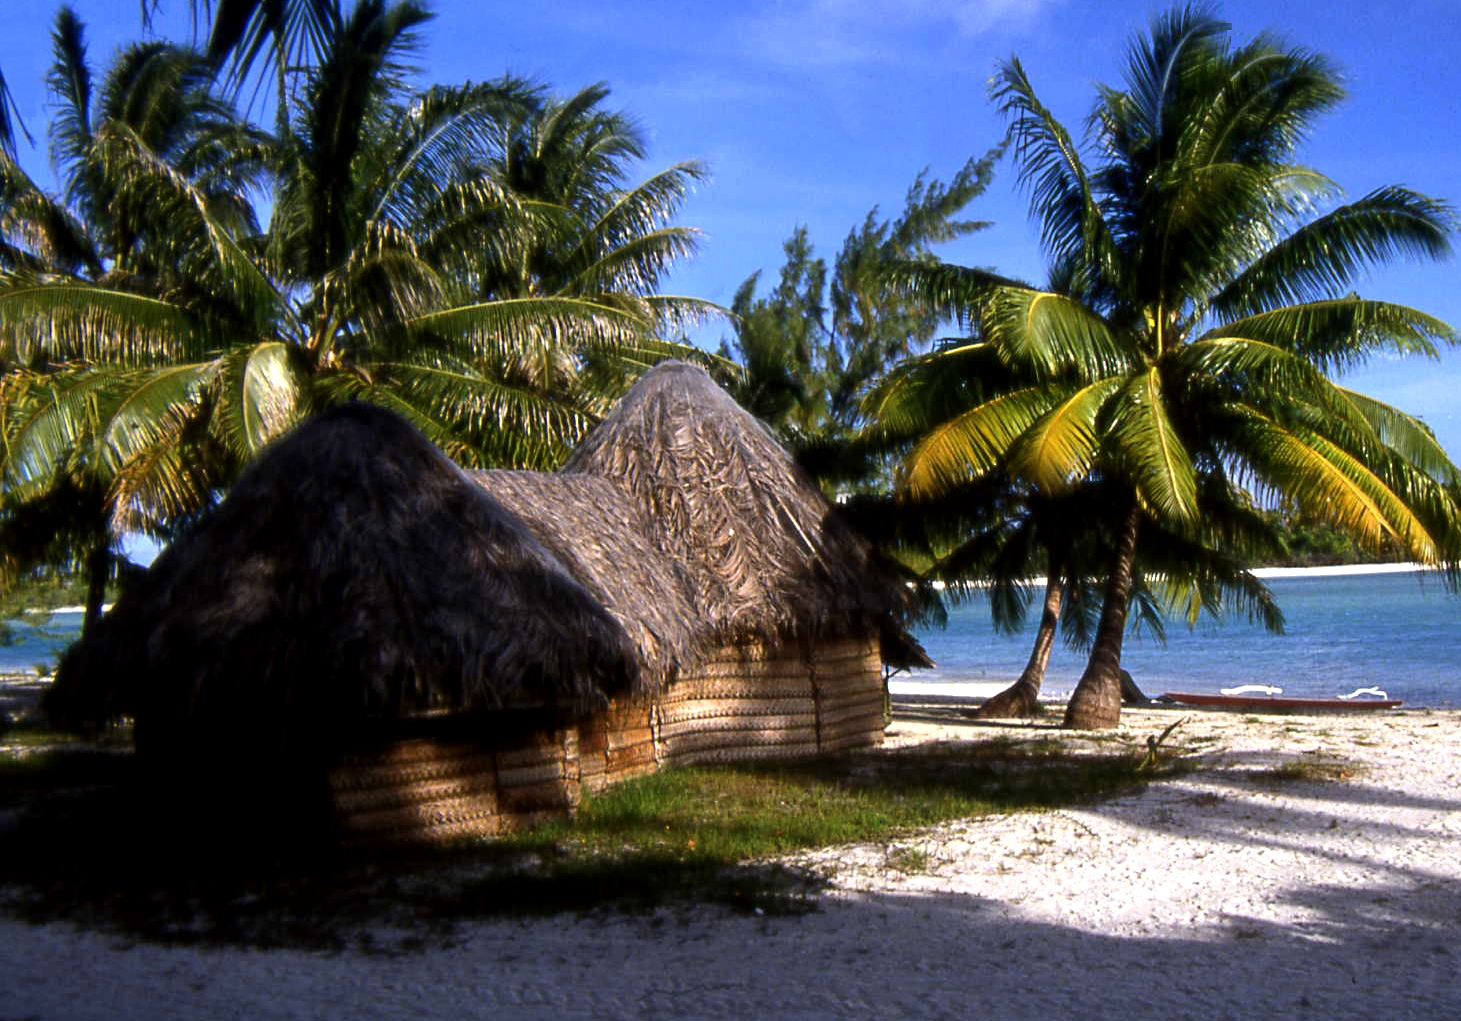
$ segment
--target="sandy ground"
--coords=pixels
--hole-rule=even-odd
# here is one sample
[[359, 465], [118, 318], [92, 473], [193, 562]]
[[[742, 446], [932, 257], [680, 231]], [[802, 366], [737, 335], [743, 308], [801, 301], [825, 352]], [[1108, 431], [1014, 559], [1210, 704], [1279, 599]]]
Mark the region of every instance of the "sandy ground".
[[[893, 845], [842, 847], [799, 856], [835, 880], [817, 911], [798, 917], [742, 917], [703, 908], [657, 915], [495, 922], [471, 926], [455, 944], [394, 957], [294, 951], [216, 950], [123, 944], [115, 936], [0, 920], [0, 1020], [155, 1018], [1014, 1018], [1461, 1018], [1461, 792], [1461, 713], [1406, 710], [1377, 717], [1262, 717], [1153, 709], [1127, 712], [1122, 731], [1137, 740], [1184, 716], [1176, 737], [1201, 754], [1207, 768], [1132, 796], [1074, 810], [946, 824]], [[1003, 729], [929, 717], [896, 719], [889, 741], [982, 740]], [[1290, 762], [1345, 762], [1346, 780], [1280, 780], [1273, 771]]]

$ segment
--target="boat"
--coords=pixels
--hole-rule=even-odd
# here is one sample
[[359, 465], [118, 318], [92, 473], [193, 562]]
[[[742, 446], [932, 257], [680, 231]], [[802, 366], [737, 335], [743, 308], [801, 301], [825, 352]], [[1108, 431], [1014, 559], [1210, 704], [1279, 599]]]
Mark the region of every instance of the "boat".
[[1332, 697], [1300, 697], [1273, 695], [1258, 693], [1212, 693], [1166, 692], [1158, 700], [1200, 707], [1238, 709], [1252, 711], [1287, 712], [1322, 711], [1357, 711], [1391, 709], [1401, 706], [1402, 700], [1383, 698], [1364, 698], [1348, 696]]

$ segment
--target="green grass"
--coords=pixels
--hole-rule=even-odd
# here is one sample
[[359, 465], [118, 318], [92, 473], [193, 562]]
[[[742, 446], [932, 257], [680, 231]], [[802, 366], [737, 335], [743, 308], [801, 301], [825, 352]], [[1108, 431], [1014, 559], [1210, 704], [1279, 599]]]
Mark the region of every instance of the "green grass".
[[[1170, 758], [1154, 771], [1133, 751], [1073, 754], [1057, 740], [996, 738], [985, 742], [868, 752], [779, 765], [676, 769], [627, 782], [584, 800], [577, 818], [499, 839], [430, 852], [352, 855], [302, 841], [280, 842], [234, 825], [220, 833], [201, 825], [194, 806], [154, 800], [131, 776], [131, 756], [71, 747], [0, 759], [0, 812], [10, 809], [13, 821], [0, 827], [0, 850], [9, 882], [0, 908], [36, 921], [64, 919], [138, 939], [209, 944], [403, 950], [450, 935], [460, 923], [483, 918], [607, 909], [647, 911], [687, 904], [715, 904], [734, 910], [770, 914], [811, 910], [827, 880], [819, 874], [775, 860], [798, 850], [852, 842], [892, 843], [922, 827], [955, 818], [1065, 806], [1130, 790], [1172, 770]], [[911, 852], [888, 854], [889, 869], [913, 872], [926, 867], [927, 854]]]

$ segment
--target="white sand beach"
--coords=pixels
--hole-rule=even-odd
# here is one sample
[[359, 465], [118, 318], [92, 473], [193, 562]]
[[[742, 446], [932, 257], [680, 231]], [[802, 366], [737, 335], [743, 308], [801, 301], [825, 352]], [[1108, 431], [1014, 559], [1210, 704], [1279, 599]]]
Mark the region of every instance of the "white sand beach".
[[[1350, 716], [1263, 716], [1153, 709], [1126, 712], [1120, 735], [1137, 743], [1181, 717], [1175, 736], [1205, 768], [1130, 796], [1079, 808], [945, 824], [892, 845], [838, 847], [797, 856], [834, 880], [817, 911], [796, 917], [745, 917], [703, 907], [643, 916], [566, 917], [472, 924], [451, 942], [396, 956], [155, 946], [63, 926], [0, 921], [0, 1017], [45, 1019], [492, 1018], [1095, 1018], [1454, 1018], [1461, 1015], [1461, 852], [1461, 713], [1422, 710]], [[1008, 737], [1010, 728], [950, 719], [894, 722], [889, 743]], [[1338, 780], [1294, 779], [1295, 763], [1329, 762]]]

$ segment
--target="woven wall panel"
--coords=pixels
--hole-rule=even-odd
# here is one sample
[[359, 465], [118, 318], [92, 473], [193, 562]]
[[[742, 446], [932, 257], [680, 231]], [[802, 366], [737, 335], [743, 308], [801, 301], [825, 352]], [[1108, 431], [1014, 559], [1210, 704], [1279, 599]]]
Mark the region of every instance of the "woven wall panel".
[[458, 742], [439, 742], [426, 739], [420, 739], [400, 743], [375, 752], [347, 756], [330, 772], [329, 779], [332, 790], [369, 789], [401, 783], [467, 776], [492, 772], [494, 765], [493, 752], [480, 746]]
[[805, 674], [796, 678], [703, 678], [699, 677], [678, 679], [659, 699], [659, 708], [708, 698], [719, 700], [726, 698], [812, 698], [812, 681]]
[[[564, 767], [566, 756], [564, 747], [559, 744], [538, 747], [499, 749], [496, 754], [496, 763], [499, 773], [505, 773], [520, 769], [531, 770], [550, 767], [557, 770], [557, 775], [564, 775]], [[577, 756], [577, 743], [575, 735], [573, 757]]]
[[647, 741], [606, 752], [604, 758], [605, 767], [610, 773], [641, 765], [652, 764], [655, 760], [655, 745], [653, 741]]
[[498, 803], [503, 814], [521, 814], [527, 812], [558, 811], [557, 818], [563, 818], [577, 806], [579, 798], [579, 783], [575, 780], [570, 784], [558, 779], [534, 783], [516, 783], [510, 786], [504, 783], [499, 789]]
[[476, 755], [456, 761], [448, 753], [434, 761], [418, 761], [403, 765], [392, 763], [363, 764], [337, 767], [329, 772], [330, 789], [337, 794], [346, 794], [353, 791], [371, 791], [396, 788], [404, 784], [443, 782], [484, 775], [489, 777], [494, 774], [493, 758]]
[[441, 780], [415, 781], [405, 780], [396, 784], [371, 788], [334, 789], [333, 800], [338, 811], [347, 815], [466, 798], [478, 798], [490, 810], [495, 809], [497, 784], [495, 775], [490, 772]]
[[841, 711], [836, 718], [831, 720], [824, 718], [821, 725], [824, 738], [844, 732], [850, 728], [882, 728], [884, 724], [883, 710], [880, 703], [865, 707], [858, 711]]
[[360, 845], [436, 843], [468, 836], [495, 836], [502, 828], [520, 825], [523, 813], [568, 816], [579, 800], [577, 731], [573, 729], [512, 734], [506, 738], [512, 746], [495, 749], [475, 741], [411, 738], [349, 755], [329, 775], [338, 823], [348, 844]]
[[883, 690], [880, 671], [863, 669], [861, 665], [855, 663], [834, 672], [819, 663], [816, 680], [819, 691], [834, 692], [845, 694], [861, 690]]
[[489, 805], [478, 797], [436, 800], [418, 805], [403, 805], [396, 808], [346, 814], [338, 820], [350, 843], [428, 843], [465, 835], [494, 836], [500, 829], [499, 811], [495, 802]]
[[646, 744], [653, 744], [653, 731], [647, 720], [641, 725], [636, 721], [635, 727], [622, 731], [610, 731], [606, 736], [605, 751], [613, 752]]
[[686, 735], [702, 733], [744, 732], [774, 734], [790, 731], [810, 733], [814, 735], [817, 722], [813, 712], [749, 716], [738, 715], [713, 717], [709, 716], [674, 722], [665, 721], [659, 732], [662, 740], [666, 741]]
[[815, 701], [809, 695], [804, 697], [704, 699], [686, 700], [661, 706], [660, 726], [696, 720], [746, 716], [764, 716], [787, 715], [794, 716], [811, 715], [815, 713]]
[[[798, 656], [757, 661], [749, 663], [721, 662], [712, 662], [697, 666], [691, 676], [713, 679], [730, 679], [743, 680], [751, 678], [792, 678], [806, 675], [805, 663]], [[684, 683], [685, 676], [681, 676], [671, 687]]]
[[665, 760], [666, 765], [686, 766], [701, 764], [724, 764], [740, 762], [770, 761], [815, 756], [819, 752], [815, 742], [805, 742], [798, 744], [752, 746], [741, 744], [702, 747], [677, 751], [673, 757]]
[[758, 747], [816, 744], [816, 729], [810, 725], [798, 727], [781, 727], [774, 730], [747, 729], [684, 733], [665, 740], [661, 744], [663, 761], [670, 761], [683, 751], [704, 748]]
[[874, 715], [881, 718], [883, 711], [883, 698], [881, 692], [865, 693], [854, 700], [838, 702], [823, 708], [818, 716], [822, 727], [833, 726], [846, 719]]
[[561, 782], [565, 780], [565, 764], [560, 760], [552, 762], [527, 763], [508, 768], [499, 767], [497, 776], [499, 789], [505, 791], [514, 787], [531, 786], [544, 783]]

